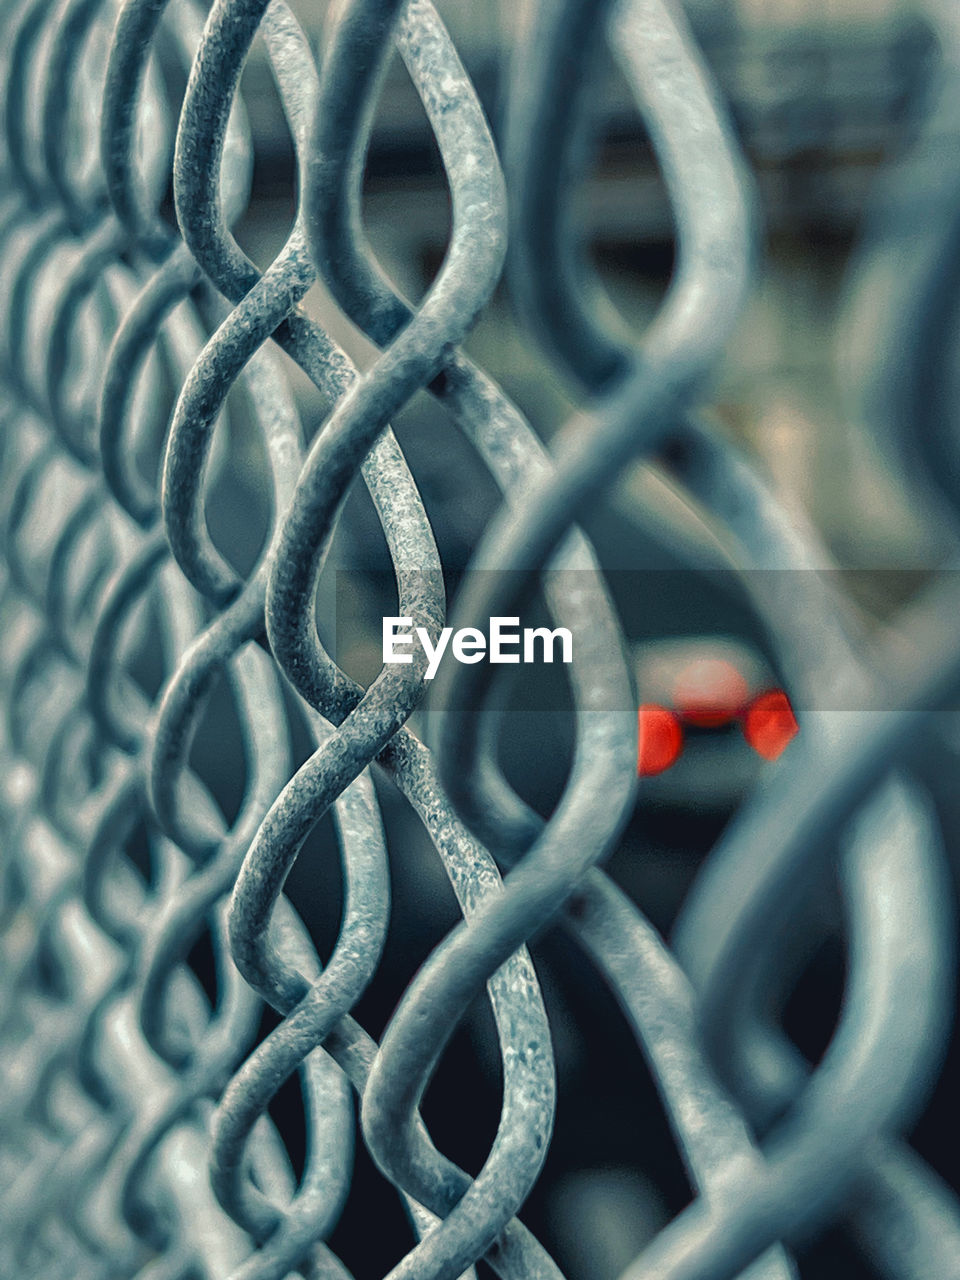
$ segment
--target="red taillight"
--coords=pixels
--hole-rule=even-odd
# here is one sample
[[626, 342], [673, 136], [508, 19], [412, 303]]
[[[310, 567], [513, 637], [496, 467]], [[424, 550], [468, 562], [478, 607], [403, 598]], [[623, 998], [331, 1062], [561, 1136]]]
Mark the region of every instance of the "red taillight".
[[771, 690], [758, 696], [747, 709], [743, 719], [743, 732], [748, 743], [759, 755], [768, 760], [773, 760], [780, 756], [790, 742], [798, 733], [799, 727], [787, 695], [781, 690]]
[[652, 776], [663, 772], [674, 764], [681, 753], [683, 745], [683, 732], [677, 716], [665, 707], [655, 704], [641, 704], [638, 714], [638, 758], [637, 771], [639, 776]]

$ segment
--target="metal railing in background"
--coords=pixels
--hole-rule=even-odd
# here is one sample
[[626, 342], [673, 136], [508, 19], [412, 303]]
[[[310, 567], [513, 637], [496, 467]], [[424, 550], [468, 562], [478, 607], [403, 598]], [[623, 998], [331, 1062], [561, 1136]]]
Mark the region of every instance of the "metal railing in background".
[[[283, 0], [216, 0], [205, 18], [188, 0], [25, 0], [2, 6], [3, 196], [0, 229], [3, 419], [2, 995], [0, 999], [0, 1269], [4, 1275], [346, 1277], [332, 1240], [369, 1156], [407, 1210], [416, 1237], [389, 1277], [560, 1277], [560, 1266], [519, 1218], [549, 1154], [557, 1094], [550, 1018], [525, 943], [555, 924], [614, 994], [652, 1070], [694, 1197], [624, 1273], [632, 1280], [794, 1276], [793, 1244], [842, 1219], [881, 1275], [921, 1280], [958, 1274], [960, 1217], [951, 1193], [901, 1140], [927, 1097], [951, 1028], [953, 921], [941, 819], [915, 769], [932, 709], [947, 706], [960, 680], [952, 574], [939, 575], [903, 622], [915, 650], [908, 675], [882, 648], [870, 661], [814, 567], [823, 553], [697, 409], [749, 289], [754, 236], [745, 168], [682, 16], [662, 0], [543, 0], [527, 14], [511, 73], [504, 174], [483, 113], [442, 22], [428, 0], [347, 0], [328, 19], [319, 59]], [[602, 867], [635, 806], [636, 717], [626, 645], [593, 548], [577, 528], [630, 460], [655, 459], [726, 534], [733, 559], [742, 576], [797, 702], [812, 705], [790, 756], [709, 854], [668, 946]], [[422, 658], [357, 684], [320, 641], [316, 604], [350, 486], [361, 476], [384, 533], [402, 614], [434, 633], [445, 621], [443, 567], [419, 489], [389, 423], [424, 388], [442, 405], [504, 494], [453, 605], [459, 625], [517, 611], [543, 584], [549, 611], [577, 636], [570, 681], [574, 752], [563, 793], [544, 819], [511, 787], [488, 731], [492, 668], [444, 665], [431, 692], [433, 753], [406, 724], [426, 692]], [[566, 207], [585, 163], [591, 76], [604, 45], [618, 58], [655, 151], [678, 229], [674, 280], [652, 325], [632, 344], [604, 326]], [[396, 47], [432, 126], [452, 197], [452, 230], [445, 259], [423, 300], [409, 305], [377, 268], [360, 221], [363, 164], [379, 90]], [[376, 1043], [358, 1007], [379, 969], [390, 922], [391, 861], [370, 768], [376, 761], [424, 826], [463, 914], [421, 964]], [[497, 286], [507, 248], [520, 314], [586, 403], [549, 455], [522, 414], [460, 347]], [[254, 160], [239, 86], [253, 40], [263, 40], [298, 156], [299, 205], [283, 250], [261, 270], [234, 236], [249, 203]], [[500, 1098], [495, 1136], [474, 1174], [436, 1146], [420, 1113], [455, 1029], [484, 992], [497, 1032]], [[827, 893], [837, 846], [848, 953], [844, 1006], [827, 1052], [813, 1070], [786, 1038], [778, 1017], [803, 956], [800, 893]], [[338, 930], [321, 943], [283, 893], [292, 869], [328, 813], [341, 870], [316, 857], [316, 892], [343, 900]], [[316, 279], [380, 353], [358, 369], [304, 303]], [[299, 422], [291, 359], [324, 397], [327, 418], [309, 441]], [[236, 492], [238, 466], [254, 473], [255, 500], [217, 534], [216, 494]], [[303, 1101], [280, 1118], [277, 1101], [295, 1078]]]

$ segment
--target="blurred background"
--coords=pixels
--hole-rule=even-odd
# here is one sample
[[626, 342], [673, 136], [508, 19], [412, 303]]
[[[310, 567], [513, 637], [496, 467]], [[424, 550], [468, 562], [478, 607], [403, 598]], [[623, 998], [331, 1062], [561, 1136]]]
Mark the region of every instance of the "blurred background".
[[[862, 622], [881, 629], [955, 546], [948, 501], [955, 461], [948, 426], [957, 383], [955, 222], [960, 216], [955, 62], [941, 12], [904, 0], [698, 0], [686, 8], [732, 117], [753, 173], [762, 228], [758, 284], [708, 400], [716, 426], [755, 459], [783, 503], [814, 528]], [[554, 1029], [560, 1085], [556, 1140], [524, 1216], [572, 1280], [610, 1280], [692, 1195], [654, 1087], [612, 997], [561, 932], [550, 931], [532, 946]], [[701, 520], [654, 468], [636, 465], [589, 523], [643, 676], [652, 649], [667, 639], [707, 657], [733, 643], [746, 665], [768, 663], [762, 634], [735, 588], [705, 571], [724, 562]], [[596, 75], [597, 151], [590, 179], [577, 194], [584, 241], [622, 323], [641, 332], [671, 277], [674, 240], [668, 204], [634, 105], [611, 60]], [[696, 742], [676, 770], [642, 783], [636, 815], [610, 870], [658, 928], [667, 933], [696, 867], [766, 768], [734, 728]], [[380, 103], [366, 177], [365, 216], [369, 237], [385, 269], [411, 299], [421, 297], [443, 259], [450, 211], [443, 169], [418, 98], [397, 60]], [[439, 863], [411, 813], [378, 774], [392, 857], [395, 903], [387, 957], [356, 1015], [377, 1036], [418, 965], [459, 916]], [[446, 566], [462, 569], [499, 497], [473, 450], [426, 395], [419, 395], [394, 425], [425, 500]], [[353, 494], [335, 546], [336, 586], [321, 619], [344, 667], [366, 680], [379, 668], [379, 616], [392, 610], [388, 560], [365, 492]], [[490, 1014], [479, 1004], [456, 1035], [425, 1101], [425, 1117], [440, 1147], [471, 1171], [483, 1163], [499, 1117], [499, 1065]], [[286, 238], [296, 203], [292, 144], [261, 45], [243, 73], [256, 157], [254, 196], [238, 236], [253, 258], [265, 267]], [[518, 327], [504, 285], [470, 337], [467, 349], [521, 407], [546, 441], [579, 403]], [[786, 1011], [788, 1030], [812, 1062], [824, 1051], [842, 998], [843, 954], [838, 903], [829, 893], [809, 910], [818, 943]], [[497, 132], [518, 7], [512, 0], [439, 0], [438, 5]], [[360, 1151], [355, 1190], [331, 1244], [357, 1276], [380, 1275], [399, 1257], [409, 1236], [399, 1204]], [[530, 800], [546, 810], [563, 781], [568, 745], [560, 696], [557, 703], [514, 716], [503, 746], [505, 767]], [[332, 829], [322, 823], [293, 871], [288, 891], [323, 949], [335, 937], [339, 916]], [[800, 1272], [810, 1280], [865, 1280], [875, 1273], [839, 1230], [799, 1250]], [[247, 491], [211, 507], [223, 545], [255, 555], [259, 462], [250, 454]], [[918, 1148], [953, 1186], [960, 1178], [944, 1086], [913, 1136]], [[369, 345], [316, 290], [307, 303], [364, 367], [375, 357]], [[303, 1158], [298, 1090], [285, 1087], [272, 1110], [295, 1158]], [[664, 575], [655, 608], [646, 607], [634, 570], [670, 568], [693, 558], [706, 573]], [[919, 456], [906, 456], [889, 443], [915, 415], [927, 415]], [[291, 364], [308, 432], [322, 422], [326, 408]], [[322, 14], [294, 5], [322, 46]]]

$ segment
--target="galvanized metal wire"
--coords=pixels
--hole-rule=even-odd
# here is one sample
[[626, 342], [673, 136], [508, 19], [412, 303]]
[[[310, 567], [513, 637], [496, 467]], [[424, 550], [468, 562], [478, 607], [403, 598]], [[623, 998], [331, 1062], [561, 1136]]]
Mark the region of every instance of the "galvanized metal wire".
[[[530, 6], [509, 81], [504, 171], [475, 90], [430, 0], [345, 0], [329, 18], [318, 54], [284, 0], [215, 0], [204, 16], [187, 0], [26, 0], [2, 5], [3, 187], [0, 242], [3, 420], [2, 1002], [0, 1006], [0, 1269], [4, 1275], [347, 1278], [329, 1241], [352, 1190], [354, 1145], [359, 1139], [410, 1215], [411, 1243], [389, 1280], [457, 1280], [481, 1262], [506, 1280], [560, 1279], [561, 1269], [520, 1218], [549, 1151], [557, 1096], [551, 1027], [526, 942], [556, 926], [613, 991], [653, 1074], [695, 1196], [628, 1269], [623, 1280], [787, 1279], [795, 1242], [842, 1219], [883, 1276], [917, 1280], [958, 1275], [960, 1212], [952, 1194], [902, 1141], [935, 1079], [952, 1020], [955, 927], [940, 818], [918, 776], [918, 745], [960, 685], [956, 585], [942, 573], [903, 623], [916, 649], [908, 675], [887, 652], [870, 654], [813, 568], [825, 553], [700, 411], [750, 286], [756, 231], [747, 168], [682, 13], [668, 0], [538, 0]], [[857, 704], [858, 712], [810, 711], [790, 756], [710, 853], [669, 946], [603, 868], [636, 802], [636, 706], [623, 635], [595, 553], [577, 525], [632, 459], [656, 460], [727, 539], [731, 558], [744, 580], [799, 704]], [[443, 665], [428, 698], [431, 747], [407, 725], [427, 689], [422, 654], [360, 686], [320, 642], [315, 603], [347, 492], [361, 478], [378, 516], [397, 582], [398, 611], [435, 636], [446, 620], [443, 567], [415, 476], [388, 424], [426, 389], [477, 451], [504, 496], [452, 607], [458, 626], [513, 613], [542, 586], [552, 615], [577, 637], [570, 681], [575, 749], [563, 796], [544, 820], [515, 792], [497, 762], [491, 666]], [[678, 230], [674, 279], [652, 324], [631, 343], [606, 329], [567, 206], [589, 156], [590, 80], [603, 45], [620, 61], [663, 175]], [[380, 269], [361, 225], [361, 183], [378, 96], [394, 49], [401, 55], [433, 129], [450, 189], [453, 225], [444, 261], [423, 300], [408, 304]], [[370, 768], [385, 770], [428, 832], [463, 918], [429, 954], [376, 1042], [354, 1014], [380, 964], [390, 919], [390, 857]], [[826, 1056], [811, 1070], [775, 1018], [793, 960], [781, 946], [801, 893], [828, 882], [838, 850], [848, 950], [845, 1004]], [[469, 1004], [486, 994], [502, 1060], [500, 1122], [481, 1169], [469, 1174], [435, 1145], [420, 1113], [426, 1090]], [[521, 412], [460, 348], [497, 287], [505, 261], [524, 322], [586, 403], [549, 453]], [[250, 199], [253, 153], [239, 83], [254, 38], [263, 39], [297, 154], [299, 205], [284, 247], [262, 271], [234, 235]], [[254, 424], [271, 516], [263, 547], [247, 573], [208, 530], [208, 496], [225, 462], [231, 413]], [[308, 838], [328, 812], [336, 824], [343, 903], [339, 933], [324, 957], [283, 890]], [[216, 688], [227, 688], [243, 757], [235, 812], [223, 805], [193, 744]], [[302, 304], [317, 279], [380, 353], [360, 370]], [[302, 1172], [269, 1109], [298, 1074], [306, 1133]], [[328, 406], [321, 429], [305, 439], [286, 357], [296, 362]], [[939, 466], [946, 430], [930, 424], [919, 458], [955, 504]], [[186, 961], [207, 936], [217, 971], [211, 1000]], [[312, 752], [297, 766], [290, 746], [294, 721], [310, 730]]]

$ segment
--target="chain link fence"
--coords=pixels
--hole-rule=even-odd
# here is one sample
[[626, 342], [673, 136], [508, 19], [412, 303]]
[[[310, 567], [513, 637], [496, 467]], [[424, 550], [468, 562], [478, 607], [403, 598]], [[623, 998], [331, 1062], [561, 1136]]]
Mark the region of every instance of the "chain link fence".
[[[540, 0], [524, 8], [511, 51], [498, 145], [448, 32], [429, 0], [343, 0], [318, 22], [275, 0], [3, 0], [0, 249], [2, 432], [2, 986], [0, 992], [0, 1272], [4, 1276], [450, 1280], [466, 1277], [688, 1280], [855, 1274], [922, 1280], [960, 1277], [960, 1213], [951, 1189], [904, 1139], [929, 1101], [952, 1033], [954, 933], [951, 794], [960, 644], [952, 547], [887, 633], [863, 633], [818, 540], [707, 413], [710, 382], [752, 289], [758, 234], [749, 170], [683, 14], [666, 0]], [[636, 670], [603, 556], [584, 531], [628, 467], [653, 463], [722, 539], [724, 564], [800, 714], [801, 734], [710, 844], [666, 943], [615, 869], [656, 780], [637, 782]], [[887, 177], [850, 297], [870, 341], [848, 352], [849, 381], [889, 470], [952, 531], [958, 496], [954, 416], [958, 29], [948, 6], [929, 19], [940, 46], [910, 153]], [[572, 204], [590, 166], [594, 86], [612, 57], [658, 164], [677, 234], [670, 284], [643, 331], [628, 330], [599, 296]], [[447, 621], [460, 628], [538, 610], [574, 636], [573, 659], [548, 718], [514, 712], [494, 664], [446, 661], [428, 682], [426, 658], [362, 668], [363, 627], [338, 635], [334, 615], [379, 601], [344, 540], [351, 526], [391, 569], [387, 608], [436, 637]], [[450, 238], [424, 295], [408, 302], [379, 265], [362, 218], [365, 160], [395, 51], [421, 100], [449, 191]], [[490, 303], [506, 261], [523, 344], [540, 344], [577, 409], [547, 450], [525, 415], [463, 348]], [[296, 208], [280, 252], [256, 263], [244, 245], [257, 178], [242, 72], [252, 47], [268, 61], [295, 155]], [[791, 993], [830, 929], [844, 940], [843, 1001], [814, 1060], [790, 1038]], [[497, 487], [466, 570], [439, 549], [429, 510], [439, 484], [463, 508]], [[390, 423], [425, 410], [427, 396], [440, 406], [424, 493]], [[640, 563], [629, 587], [657, 634], [657, 591]], [[630, 1177], [589, 1166], [592, 1123]], [[604, 1090], [647, 1098], [640, 1112], [602, 1110]], [[559, 780], [545, 802], [535, 781], [555, 754]], [[588, 1029], [571, 1068], [571, 1009]], [[650, 536], [671, 547], [671, 528], [651, 512]], [[897, 263], [875, 306], [879, 266]], [[564, 1115], [593, 1117], [578, 1139]]]

